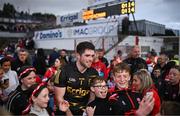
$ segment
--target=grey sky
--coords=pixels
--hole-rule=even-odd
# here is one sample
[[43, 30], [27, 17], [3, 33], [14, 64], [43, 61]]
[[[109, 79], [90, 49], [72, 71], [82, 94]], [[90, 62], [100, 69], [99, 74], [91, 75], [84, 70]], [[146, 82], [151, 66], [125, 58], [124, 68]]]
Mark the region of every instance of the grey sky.
[[[138, 19], [144, 19], [152, 21], [159, 23], [164, 24], [168, 27], [174, 28], [176, 29], [180, 29], [180, 15], [179, 10], [180, 4], [180, 0], [136, 0], [136, 9], [135, 18]], [[28, 11], [29, 8], [30, 13], [36, 12], [40, 12], [44, 13], [46, 12], [48, 13], [52, 13], [56, 15], [61, 15], [74, 12], [79, 11], [82, 9], [87, 7], [88, 5], [88, 0], [0, 0], [0, 8], [2, 9], [3, 4], [8, 2], [14, 5], [17, 10], [21, 11], [23, 11], [21, 10]]]

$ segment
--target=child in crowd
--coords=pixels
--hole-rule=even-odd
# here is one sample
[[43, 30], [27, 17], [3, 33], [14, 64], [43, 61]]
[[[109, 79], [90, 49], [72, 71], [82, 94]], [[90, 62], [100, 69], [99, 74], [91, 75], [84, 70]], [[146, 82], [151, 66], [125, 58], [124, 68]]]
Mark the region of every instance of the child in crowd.
[[32, 91], [30, 93], [29, 88], [36, 83], [36, 75], [35, 70], [36, 72], [35, 68], [34, 68], [30, 66], [24, 66], [20, 68], [18, 76], [19, 76], [19, 80], [20, 84], [13, 92], [9, 94], [7, 104], [7, 110], [13, 114], [14, 115], [21, 115], [23, 110], [25, 109], [28, 104], [28, 101]]
[[149, 95], [153, 96], [153, 97], [155, 101], [154, 107], [151, 113], [149, 114], [154, 116], [160, 112], [160, 110], [161, 102], [158, 94], [156, 88], [155, 88], [152, 80], [150, 75], [146, 69], [142, 69], [134, 73], [133, 78], [133, 83], [132, 83], [134, 90], [140, 93], [142, 93], [143, 96]]
[[160, 90], [158, 88], [161, 86], [162, 82], [161, 71], [160, 67], [154, 67], [153, 71], [151, 76], [154, 83], [157, 89]]
[[112, 114], [111, 111], [110, 105], [108, 99], [107, 95], [108, 91], [108, 84], [107, 86], [106, 82], [104, 78], [101, 78], [97, 76], [97, 77], [92, 80], [90, 90], [91, 88], [91, 90], [95, 95], [96, 96], [95, 99], [96, 100], [94, 100], [87, 105], [90, 106], [94, 108], [95, 108], [94, 115], [108, 115]]
[[113, 92], [112, 90], [112, 94], [109, 99], [112, 105], [112, 112], [117, 115], [131, 115], [135, 114], [135, 113], [139, 106], [139, 101], [140, 101], [142, 97], [141, 94], [133, 92], [132, 91], [130, 88], [129, 84], [131, 76], [130, 73], [130, 66], [129, 68], [128, 64], [122, 62], [116, 65], [115, 65], [112, 71], [113, 75], [113, 79], [115, 83], [115, 87]]
[[49, 114], [47, 110], [46, 109], [48, 105], [49, 97], [49, 92], [46, 84], [44, 83], [40, 83], [42, 84], [36, 85], [31, 87], [30, 89], [34, 89], [33, 90], [32, 94], [29, 100], [29, 104], [25, 110], [24, 109], [23, 114], [28, 114], [29, 112], [29, 115], [46, 116], [49, 116]]

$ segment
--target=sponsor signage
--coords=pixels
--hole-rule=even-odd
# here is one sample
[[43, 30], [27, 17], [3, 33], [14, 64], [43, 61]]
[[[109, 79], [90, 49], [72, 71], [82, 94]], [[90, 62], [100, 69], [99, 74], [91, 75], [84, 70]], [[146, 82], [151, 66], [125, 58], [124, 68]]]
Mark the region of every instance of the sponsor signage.
[[88, 38], [98, 37], [107, 36], [117, 36], [117, 31], [118, 23], [116, 22], [109, 22], [107, 23], [96, 24], [90, 25], [80, 26], [68, 28], [52, 29], [53, 30], [37, 31], [35, 33], [34, 40], [48, 40], [65, 39]]
[[118, 23], [116, 22], [112, 22], [110, 23], [105, 23], [90, 25], [86, 26], [74, 27], [72, 29], [72, 38], [78, 38], [85, 37], [90, 38], [95, 37], [110, 36], [116, 36], [117, 34], [117, 29]]
[[73, 13], [66, 15], [61, 16], [57, 16], [57, 19], [56, 24], [58, 25], [61, 24], [59, 25], [73, 24], [75, 22], [82, 22], [83, 21], [82, 18], [82, 13], [80, 12], [76, 12], [78, 13]]
[[62, 38], [62, 30], [60, 29], [51, 29], [53, 30], [40, 31], [36, 31], [34, 35], [34, 39], [37, 40], [42, 40], [51, 39], [55, 39]]
[[94, 13], [94, 10], [86, 10], [88, 11], [84, 11], [83, 14], [83, 20], [96, 19], [104, 17], [106, 17], [106, 12], [102, 12]]

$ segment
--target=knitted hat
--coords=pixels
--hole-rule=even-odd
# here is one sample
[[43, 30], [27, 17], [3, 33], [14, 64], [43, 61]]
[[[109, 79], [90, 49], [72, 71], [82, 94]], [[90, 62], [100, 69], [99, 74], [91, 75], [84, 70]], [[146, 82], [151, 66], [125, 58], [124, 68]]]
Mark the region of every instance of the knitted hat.
[[18, 74], [19, 80], [20, 80], [24, 78], [30, 74], [30, 72], [34, 71], [35, 73], [36, 69], [34, 67], [30, 66], [23, 66], [23, 68], [22, 66], [18, 72]]

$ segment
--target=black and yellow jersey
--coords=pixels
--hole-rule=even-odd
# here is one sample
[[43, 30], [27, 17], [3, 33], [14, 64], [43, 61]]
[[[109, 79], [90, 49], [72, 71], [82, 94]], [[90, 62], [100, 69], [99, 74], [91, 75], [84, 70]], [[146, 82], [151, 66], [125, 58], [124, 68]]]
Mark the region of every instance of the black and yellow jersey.
[[64, 98], [66, 100], [70, 103], [70, 110], [75, 114], [77, 114], [82, 113], [82, 109], [84, 109], [87, 104], [89, 98], [90, 92], [90, 83], [93, 78], [98, 75], [97, 71], [96, 70], [92, 68], [88, 68], [84, 73], [79, 72], [78, 67], [77, 69], [76, 63], [72, 63], [74, 64], [68, 64], [62, 68], [59, 78], [59, 82], [57, 83], [56, 81], [55, 86], [60, 87], [66, 87], [66, 90]]

